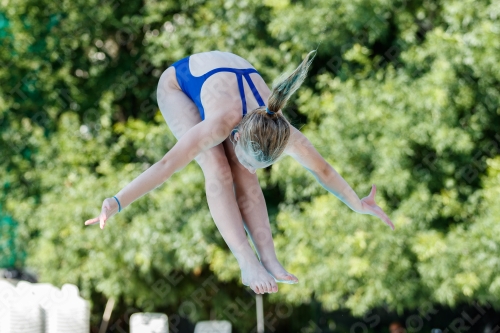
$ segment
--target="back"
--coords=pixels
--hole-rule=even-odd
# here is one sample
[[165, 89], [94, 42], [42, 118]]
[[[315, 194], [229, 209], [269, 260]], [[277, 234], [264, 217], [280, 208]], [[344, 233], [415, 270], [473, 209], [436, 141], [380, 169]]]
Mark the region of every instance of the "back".
[[254, 68], [248, 61], [241, 57], [235, 54], [227, 52], [215, 51], [210, 51], [208, 52], [198, 53], [190, 56], [189, 67], [190, 71], [193, 76], [201, 76], [205, 74], [211, 70], [218, 68], [227, 67], [237, 69], [243, 69]]
[[248, 110], [252, 110], [260, 106], [264, 107], [270, 92], [266, 84], [258, 72], [248, 61], [237, 55], [227, 52], [211, 51], [191, 55], [178, 61], [172, 65], [176, 70], [176, 77], [181, 90], [194, 102], [198, 109], [202, 120], [207, 116], [223, 117], [225, 113], [235, 111], [244, 116]]

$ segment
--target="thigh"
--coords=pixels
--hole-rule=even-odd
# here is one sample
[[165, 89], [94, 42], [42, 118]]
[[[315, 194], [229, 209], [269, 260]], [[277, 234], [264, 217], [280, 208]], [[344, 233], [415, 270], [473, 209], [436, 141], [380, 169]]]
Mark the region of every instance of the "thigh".
[[[197, 107], [193, 102], [180, 88], [177, 81], [174, 67], [169, 67], [160, 77], [157, 89], [157, 100], [159, 108], [168, 126], [178, 141], [190, 128], [202, 121]], [[198, 155], [195, 159], [206, 172], [205, 167], [215, 166], [229, 168], [222, 143], [216, 146]]]
[[196, 106], [191, 100], [180, 88], [177, 82], [174, 67], [169, 67], [160, 77], [157, 89], [157, 100], [159, 108], [170, 129], [178, 140], [192, 127], [202, 121], [201, 117]]

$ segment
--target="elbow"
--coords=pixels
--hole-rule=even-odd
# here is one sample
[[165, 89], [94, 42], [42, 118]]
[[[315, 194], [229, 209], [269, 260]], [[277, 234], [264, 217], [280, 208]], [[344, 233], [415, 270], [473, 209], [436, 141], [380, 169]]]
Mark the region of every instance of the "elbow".
[[314, 173], [318, 179], [320, 179], [326, 182], [328, 182], [329, 178], [335, 177], [336, 176], [334, 170], [332, 166], [325, 162], [326, 163], [323, 163], [314, 170]]
[[320, 166], [322, 167], [317, 168], [313, 171], [314, 170], [311, 170], [312, 172], [318, 180], [319, 181], [324, 184], [328, 184], [334, 182], [337, 175], [332, 166], [331, 166], [327, 163], [324, 164]]
[[326, 163], [319, 163], [311, 165], [303, 165], [303, 167], [307, 170], [319, 181], [324, 181], [328, 179], [331, 175], [333, 169], [329, 164], [325, 162]]
[[166, 154], [162, 158], [158, 163], [162, 166], [161, 167], [162, 173], [166, 174], [167, 179], [173, 174], [182, 170], [186, 166], [197, 156], [199, 152], [196, 148], [191, 151], [186, 151], [182, 152], [182, 148], [181, 148], [176, 145]]
[[161, 179], [163, 182], [167, 180], [170, 176], [176, 172], [180, 171], [183, 168], [176, 165], [172, 159], [168, 158], [163, 158], [158, 162], [159, 168], [159, 172], [161, 176]]

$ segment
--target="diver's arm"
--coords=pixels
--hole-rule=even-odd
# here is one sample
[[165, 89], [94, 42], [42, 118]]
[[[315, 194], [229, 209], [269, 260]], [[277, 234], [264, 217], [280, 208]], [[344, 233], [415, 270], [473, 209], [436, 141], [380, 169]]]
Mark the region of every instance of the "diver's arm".
[[328, 191], [333, 194], [343, 202], [350, 208], [357, 213], [374, 215], [381, 219], [392, 228], [394, 227], [391, 221], [383, 211], [375, 204], [374, 197], [376, 189], [374, 184], [370, 195], [360, 200], [356, 193], [342, 177], [321, 155], [314, 147], [310, 141], [297, 129], [291, 126], [291, 132], [289, 142], [285, 150], [285, 154], [290, 155], [305, 168], [310, 171], [319, 183]]
[[[174, 146], [171, 150], [166, 153], [163, 158], [154, 164], [128, 184], [115, 195], [121, 205], [121, 210], [150, 191], [161, 185], [172, 176], [172, 174], [182, 169], [194, 159], [198, 154], [219, 144], [229, 135], [232, 128], [231, 124], [224, 123], [215, 119], [206, 119], [194, 126], [186, 132]], [[105, 226], [105, 221], [117, 212], [119, 208], [118, 203], [114, 198], [106, 198], [103, 203], [101, 214], [97, 217], [86, 221], [85, 225], [94, 224], [100, 222], [101, 228]]]
[[163, 158], [141, 174], [119, 192], [116, 195], [120, 201], [123, 208], [158, 186], [170, 178], [172, 174], [182, 169], [194, 159], [198, 154], [219, 144], [229, 135], [231, 129], [219, 128], [224, 125], [214, 119], [211, 120], [207, 119], [194, 126], [185, 133], [169, 152], [166, 153]]

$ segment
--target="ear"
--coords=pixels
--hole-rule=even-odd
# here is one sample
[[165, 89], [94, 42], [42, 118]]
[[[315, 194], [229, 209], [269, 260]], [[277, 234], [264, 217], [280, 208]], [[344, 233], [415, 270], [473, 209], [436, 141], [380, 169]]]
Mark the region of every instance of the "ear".
[[239, 135], [240, 136], [237, 129], [236, 128], [232, 130], [231, 133], [231, 137], [236, 141], [240, 140], [239, 139]]

